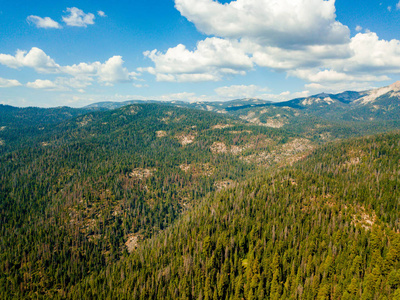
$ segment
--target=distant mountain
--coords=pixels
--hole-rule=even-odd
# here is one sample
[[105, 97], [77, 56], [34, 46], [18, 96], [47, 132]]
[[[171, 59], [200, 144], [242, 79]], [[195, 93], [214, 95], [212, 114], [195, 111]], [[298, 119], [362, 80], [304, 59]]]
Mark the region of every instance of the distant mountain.
[[[302, 98], [298, 98], [282, 102], [275, 102], [254, 98], [239, 99], [230, 101], [194, 102], [174, 101], [160, 102], [165, 104], [220, 113], [235, 115], [244, 119], [248, 118], [242, 114], [251, 112], [257, 114], [258, 111], [264, 111], [265, 108], [276, 110], [280, 114], [281, 109], [294, 109], [296, 117], [304, 114], [317, 116], [327, 120], [340, 121], [350, 121], [399, 120], [400, 110], [400, 81], [388, 86], [371, 90], [358, 92], [354, 91], [346, 91], [341, 93], [335, 94], [322, 93]], [[114, 109], [132, 104], [147, 103], [161, 103], [158, 101], [152, 101], [133, 100], [122, 102], [102, 102], [89, 105], [84, 109]]]

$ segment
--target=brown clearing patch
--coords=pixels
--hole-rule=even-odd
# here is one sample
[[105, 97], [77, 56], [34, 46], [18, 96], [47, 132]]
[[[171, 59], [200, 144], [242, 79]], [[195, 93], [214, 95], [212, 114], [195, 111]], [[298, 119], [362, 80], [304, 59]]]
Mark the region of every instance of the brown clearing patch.
[[180, 169], [186, 173], [190, 172], [194, 174], [192, 175], [206, 176], [210, 176], [213, 174], [214, 170], [214, 168], [208, 163], [204, 163], [206, 164], [181, 164], [179, 167]]
[[214, 183], [214, 185], [217, 191], [220, 191], [224, 189], [233, 187], [235, 184], [236, 183], [232, 180], [225, 180], [223, 181], [218, 181]]
[[233, 126], [234, 125], [226, 124], [220, 124], [213, 126], [212, 129], [223, 129], [228, 128]]
[[194, 142], [196, 136], [195, 135], [195, 134], [182, 134], [175, 136], [182, 145], [183, 146], [185, 146]]
[[368, 214], [363, 206], [356, 206], [355, 209], [357, 213], [353, 215], [353, 221], [350, 223], [355, 226], [358, 224], [360, 224], [362, 228], [367, 229], [365, 230], [370, 230], [375, 223], [377, 218], [375, 212], [372, 212], [372, 215]]
[[225, 143], [221, 142], [214, 142], [210, 147], [210, 148], [213, 153], [226, 153], [227, 151], [227, 147]]
[[160, 138], [167, 136], [167, 132], [162, 130], [158, 131], [156, 131], [156, 135], [159, 139]]
[[128, 175], [131, 177], [135, 179], [139, 179], [140, 180], [151, 177], [156, 170], [157, 172], [157, 169], [148, 169], [140, 168], [136, 168]]
[[128, 252], [131, 253], [138, 247], [139, 237], [139, 236], [133, 234], [129, 234], [127, 237], [127, 241], [125, 243]]
[[246, 133], [250, 134], [253, 132], [249, 130], [243, 130], [241, 131], [229, 131], [230, 134], [237, 134]]

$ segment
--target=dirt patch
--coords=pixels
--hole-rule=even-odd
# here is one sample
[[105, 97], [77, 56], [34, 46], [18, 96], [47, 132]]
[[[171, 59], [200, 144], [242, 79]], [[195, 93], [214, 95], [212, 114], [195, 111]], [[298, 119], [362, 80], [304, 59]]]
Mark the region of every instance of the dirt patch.
[[187, 174], [189, 172], [196, 176], [211, 176], [214, 172], [214, 168], [208, 163], [204, 163], [206, 164], [182, 164], [178, 167]]
[[325, 141], [328, 140], [332, 139], [331, 138], [331, 133], [329, 132], [325, 132], [320, 134], [320, 138]]
[[305, 158], [310, 152], [314, 147], [309, 140], [301, 138], [295, 139], [287, 143], [280, 146], [275, 147], [272, 151], [262, 151], [255, 154], [250, 155], [240, 158], [247, 162], [254, 162], [258, 164], [277, 164], [282, 166], [293, 163]]
[[85, 126], [89, 123], [93, 121], [92, 116], [88, 115], [86, 116], [84, 116], [82, 120], [82, 121], [77, 123], [80, 127], [84, 127]]
[[90, 242], [94, 242], [96, 243], [99, 239], [100, 241], [101, 235], [102, 234], [92, 234], [94, 235], [90, 235], [87, 237]]
[[214, 142], [210, 147], [210, 148], [213, 154], [214, 153], [226, 153], [228, 150], [226, 145], [224, 144], [226, 143], [220, 142]]
[[230, 152], [234, 155], [239, 155], [244, 149], [243, 147], [235, 146], [231, 146]]
[[133, 234], [129, 234], [131, 235], [128, 235], [127, 240], [125, 243], [126, 248], [127, 246], [127, 250], [130, 254], [131, 253], [138, 247], [139, 237], [139, 236]]
[[182, 145], [183, 146], [185, 146], [194, 142], [196, 135], [194, 134], [182, 134], [175, 136]]
[[258, 124], [261, 125], [268, 127], [275, 128], [280, 128], [284, 126], [286, 124], [281, 120], [270, 118], [268, 118], [266, 123], [262, 123]]
[[230, 134], [237, 134], [246, 133], [250, 134], [253, 132], [249, 130], [244, 130], [242, 131], [229, 131]]
[[6, 126], [1, 126], [0, 129], [0, 131], [4, 131], [6, 128]]
[[361, 158], [359, 157], [355, 157], [353, 158], [352, 158], [347, 161], [340, 166], [347, 168], [348, 168], [352, 166], [360, 164], [361, 160]]
[[229, 188], [234, 187], [235, 183], [233, 180], [226, 180], [222, 181], [219, 181], [214, 183], [214, 185], [217, 191], [218, 191]]
[[158, 131], [156, 131], [156, 135], [159, 139], [160, 138], [167, 136], [167, 132], [162, 130]]
[[226, 124], [219, 124], [214, 126], [213, 125], [212, 129], [223, 129], [232, 127], [234, 125]]
[[46, 147], [50, 145], [48, 142], [43, 142], [40, 144], [44, 147]]
[[139, 109], [137, 108], [139, 107], [130, 106], [132, 107], [127, 107], [125, 110], [125, 114], [128, 115], [135, 115], [137, 114]]
[[357, 213], [353, 215], [353, 219], [351, 223], [353, 225], [361, 225], [361, 227], [367, 230], [370, 230], [375, 223], [377, 218], [375, 212], [372, 212], [372, 215], [367, 213], [364, 207], [362, 206], [358, 206], [354, 208], [357, 212]]
[[5, 144], [4, 140], [0, 139], [0, 146], [3, 146]]
[[[259, 118], [257, 117], [256, 116], [255, 112], [250, 112], [246, 115], [242, 116], [239, 117], [242, 119], [254, 124], [261, 126], [269, 127], [274, 128], [280, 128], [284, 126], [286, 124], [285, 123], [282, 119], [272, 118], [268, 118], [266, 122], [261, 122]], [[275, 116], [278, 117], [280, 117], [280, 115]], [[267, 111], [263, 112], [266, 113]]]
[[169, 124], [170, 118], [169, 117], [166, 117], [159, 119], [160, 121], [166, 123], [164, 124]]
[[157, 169], [148, 169], [140, 168], [136, 168], [128, 175], [132, 178], [141, 180], [144, 179], [151, 177], [156, 170], [157, 172]]

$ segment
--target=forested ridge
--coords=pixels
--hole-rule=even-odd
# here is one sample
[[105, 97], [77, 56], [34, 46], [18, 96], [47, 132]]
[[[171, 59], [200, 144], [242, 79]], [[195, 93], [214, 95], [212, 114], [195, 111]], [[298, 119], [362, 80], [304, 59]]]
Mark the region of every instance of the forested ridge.
[[385, 126], [364, 125], [350, 129], [350, 123], [342, 125], [304, 117], [296, 128], [270, 128], [214, 113], [154, 104], [127, 106], [116, 110], [90, 113], [57, 121], [30, 124], [36, 134], [17, 137], [6, 128], [0, 132], [4, 142], [0, 147], [0, 298], [151, 299], [397, 299], [400, 295], [399, 183], [400, 135], [396, 133], [325, 143], [340, 138], [387, 130]]
[[116, 111], [91, 113], [59, 124], [46, 127], [41, 135], [30, 139], [30, 146], [23, 146], [0, 157], [1, 179], [0, 198], [1, 241], [0, 248], [0, 290], [3, 297], [15, 296], [42, 297], [67, 296], [71, 288], [87, 275], [114, 263], [128, 255], [127, 241], [133, 248], [141, 241], [168, 227], [184, 211], [195, 205], [196, 201], [218, 188], [218, 184], [227, 185], [243, 180], [256, 169], [256, 164], [242, 160], [230, 153], [212, 151], [214, 145], [252, 145], [245, 150], [248, 155], [272, 146], [257, 142], [267, 138], [277, 144], [292, 135], [280, 130], [249, 126], [216, 114], [157, 105], [142, 105], [123, 108]]
[[251, 180], [232, 189], [226, 190], [206, 199], [196, 208], [189, 212], [174, 225], [158, 236], [148, 241], [127, 259], [88, 277], [78, 285], [72, 294], [74, 298], [147, 299], [400, 299], [400, 252], [399, 193], [400, 133], [354, 140], [337, 145], [329, 145], [320, 149], [294, 167], [277, 171], [273, 174]]

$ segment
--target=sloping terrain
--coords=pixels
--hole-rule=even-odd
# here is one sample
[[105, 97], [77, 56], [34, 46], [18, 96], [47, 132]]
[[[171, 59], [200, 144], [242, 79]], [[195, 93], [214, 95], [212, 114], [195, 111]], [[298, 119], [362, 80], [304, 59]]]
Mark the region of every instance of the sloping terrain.
[[400, 133], [352, 140], [338, 144], [331, 144], [318, 150], [292, 168], [280, 171], [254, 179], [205, 199], [194, 209], [186, 213], [177, 223], [143, 245], [127, 259], [116, 265], [89, 276], [74, 289], [70, 297], [137, 299], [397, 299], [400, 295], [400, 226], [399, 217]]
[[[284, 164], [291, 157], [290, 152], [300, 155], [314, 147], [311, 143], [281, 130], [248, 125], [240, 121], [213, 113], [152, 104], [127, 106], [114, 111], [94, 112], [46, 127], [41, 135], [32, 140], [28, 146], [21, 146], [0, 156], [0, 209], [1, 231], [0, 258], [0, 295], [6, 298], [11, 295], [46, 298], [56, 296], [68, 295], [70, 289], [87, 275], [110, 266], [133, 251], [142, 241], [167, 228], [185, 211], [195, 207], [200, 199], [209, 193], [227, 185], [234, 185], [262, 168]], [[306, 144], [301, 150], [284, 146], [295, 141]], [[261, 163], [255, 157], [261, 153], [271, 153]]]
[[[290, 298], [353, 299], [362, 295], [367, 299], [383, 295], [392, 299], [400, 283], [398, 257], [398, 220], [399, 134], [394, 134], [333, 144], [329, 141], [392, 129], [386, 122], [376, 123], [371, 121], [358, 127], [354, 123], [334, 122], [287, 107], [249, 107], [232, 110], [238, 113], [224, 114], [163, 104], [135, 104], [112, 110], [100, 110], [54, 117], [33, 122], [29, 113], [22, 119], [21, 127], [36, 134], [25, 134], [22, 139], [6, 131], [12, 122], [0, 126], [0, 227], [0, 298], [113, 298], [225, 299]], [[351, 272], [345, 269], [349, 257], [359, 262]]]

